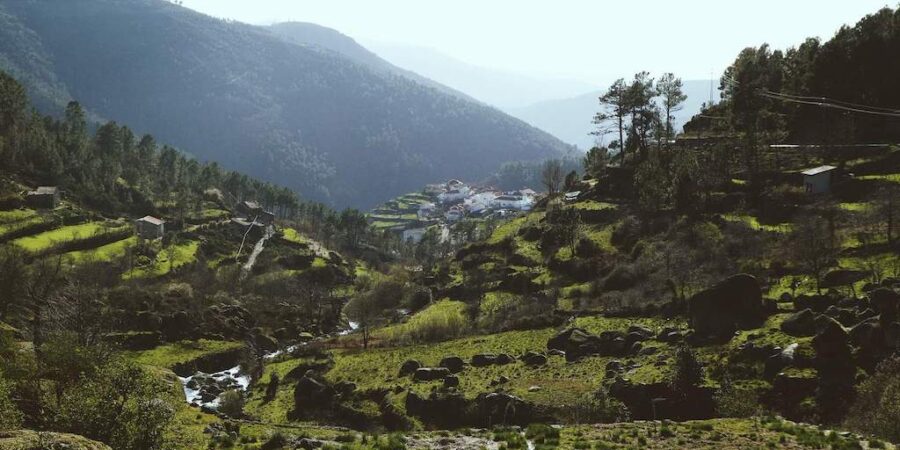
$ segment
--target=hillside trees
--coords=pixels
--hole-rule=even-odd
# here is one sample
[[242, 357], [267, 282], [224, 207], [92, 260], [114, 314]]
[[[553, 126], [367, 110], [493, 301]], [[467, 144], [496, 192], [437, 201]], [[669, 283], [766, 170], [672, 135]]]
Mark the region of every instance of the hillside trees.
[[681, 79], [675, 77], [673, 73], [669, 72], [664, 74], [656, 83], [656, 93], [660, 97], [663, 116], [663, 121], [665, 126], [663, 140], [667, 142], [673, 139], [675, 135], [672, 123], [674, 118], [673, 114], [683, 108], [682, 104], [687, 98], [683, 91], [683, 85]]
[[542, 183], [548, 194], [548, 196], [552, 197], [558, 193], [560, 184], [563, 180], [563, 173], [562, 162], [557, 159], [552, 159], [544, 162], [541, 174]]

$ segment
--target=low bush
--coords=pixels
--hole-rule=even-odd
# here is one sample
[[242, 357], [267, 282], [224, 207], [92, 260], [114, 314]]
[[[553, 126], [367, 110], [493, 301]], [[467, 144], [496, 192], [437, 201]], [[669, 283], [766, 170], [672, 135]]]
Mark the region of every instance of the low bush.
[[849, 412], [846, 424], [849, 428], [865, 433], [875, 435], [893, 442], [900, 442], [900, 387], [900, 357], [896, 356], [879, 364], [875, 374], [859, 385], [857, 397]]

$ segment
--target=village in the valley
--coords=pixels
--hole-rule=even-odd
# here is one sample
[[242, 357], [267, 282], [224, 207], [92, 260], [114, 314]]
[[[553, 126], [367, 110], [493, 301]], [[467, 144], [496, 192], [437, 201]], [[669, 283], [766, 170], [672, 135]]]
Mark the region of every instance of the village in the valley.
[[472, 185], [456, 179], [452, 179], [445, 183], [427, 185], [421, 192], [404, 195], [387, 202], [375, 209], [368, 217], [371, 224], [375, 227], [397, 233], [404, 242], [417, 243], [421, 241], [429, 229], [437, 229], [442, 241], [449, 239], [450, 229], [453, 225], [467, 218], [483, 219], [500, 218], [507, 218], [518, 213], [529, 211], [541, 195], [529, 188], [512, 191], [503, 191], [492, 188]]

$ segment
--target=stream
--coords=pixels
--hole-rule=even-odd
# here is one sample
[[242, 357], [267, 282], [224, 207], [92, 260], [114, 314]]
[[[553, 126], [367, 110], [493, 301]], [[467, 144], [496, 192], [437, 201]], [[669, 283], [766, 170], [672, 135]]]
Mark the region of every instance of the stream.
[[[178, 377], [182, 385], [186, 402], [199, 407], [215, 410], [219, 405], [219, 395], [227, 391], [237, 389], [246, 393], [251, 383], [250, 375], [242, 372], [240, 365], [231, 368], [210, 374], [199, 372], [187, 377]], [[300, 346], [306, 343], [299, 343], [263, 355], [263, 360], [270, 361], [284, 354], [290, 354]], [[348, 321], [349, 328], [340, 332], [339, 335], [346, 335], [355, 331], [359, 326], [358, 322]], [[258, 254], [255, 248], [253, 254]], [[257, 244], [261, 251], [261, 245]]]

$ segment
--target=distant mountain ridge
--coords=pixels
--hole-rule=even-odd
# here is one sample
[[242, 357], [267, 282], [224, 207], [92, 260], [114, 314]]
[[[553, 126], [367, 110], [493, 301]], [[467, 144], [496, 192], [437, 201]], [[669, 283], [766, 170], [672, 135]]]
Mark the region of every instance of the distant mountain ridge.
[[[575, 97], [541, 102], [523, 108], [506, 108], [506, 112], [552, 134], [567, 143], [576, 145], [584, 151], [595, 145], [596, 137], [589, 134], [597, 128], [592, 122], [593, 117], [600, 109], [599, 98], [603, 93], [602, 89]], [[702, 104], [710, 100], [710, 80], [685, 80], [683, 90], [688, 97], [681, 110], [675, 113], [675, 128], [680, 131], [681, 127], [700, 111]], [[713, 102], [718, 101], [721, 95], [717, 88], [713, 90]], [[607, 145], [614, 137], [607, 136], [602, 143]]]
[[[109, 0], [25, 1], [1, 0], [0, 9], [0, 66], [25, 84], [35, 104], [44, 112], [59, 114], [65, 103], [75, 98], [96, 116], [126, 123], [203, 158], [297, 190], [308, 197], [339, 206], [369, 207], [429, 182], [454, 177], [481, 179], [508, 160], [538, 160], [568, 152], [572, 148], [550, 135], [490, 107], [411, 76], [401, 76], [386, 63], [353, 49], [352, 40], [342, 42], [341, 52], [290, 43], [284, 31], [216, 19], [161, 0]], [[332, 39], [326, 29], [307, 29], [306, 40]]]
[[557, 77], [538, 77], [497, 69], [487, 68], [461, 61], [430, 48], [375, 42], [366, 42], [365, 46], [381, 57], [397, 66], [407, 69], [465, 93], [479, 100], [505, 110], [526, 106], [537, 102], [574, 96], [600, 87], [598, 85], [579, 80]]

